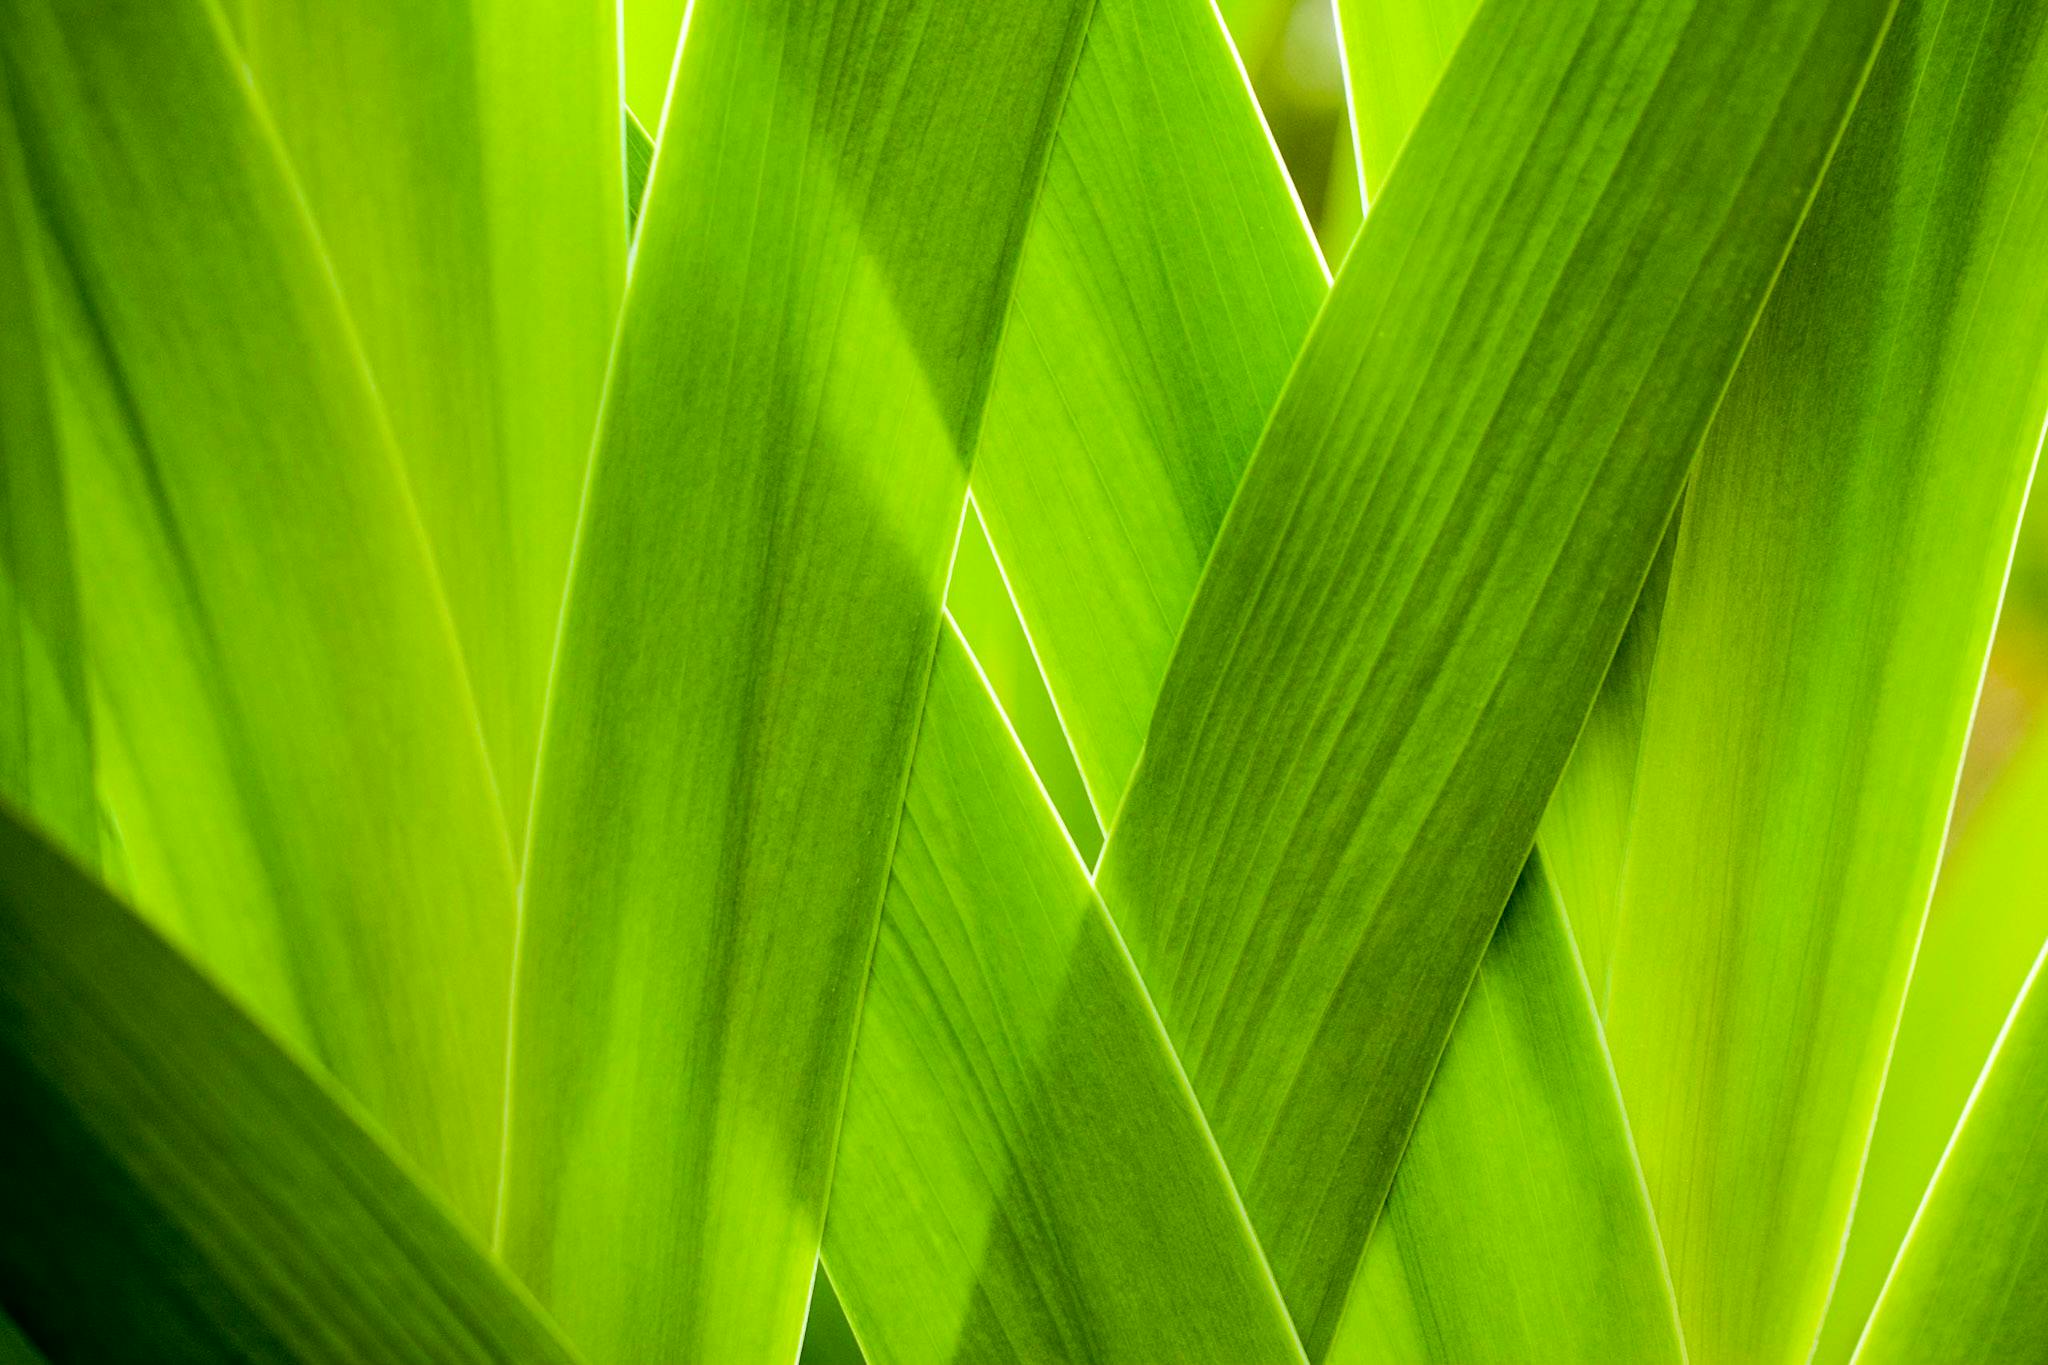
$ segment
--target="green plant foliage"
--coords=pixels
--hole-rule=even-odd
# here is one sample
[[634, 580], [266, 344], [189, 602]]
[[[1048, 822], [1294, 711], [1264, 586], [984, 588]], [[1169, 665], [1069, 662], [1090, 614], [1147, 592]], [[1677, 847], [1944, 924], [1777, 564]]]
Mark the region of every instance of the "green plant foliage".
[[0, 61], [15, 116], [9, 147], [36, 198], [57, 297], [51, 334], [93, 682], [104, 705], [103, 743], [121, 758], [108, 787], [141, 904], [271, 1024], [319, 1058], [387, 1125], [476, 1227], [486, 1227], [497, 1168], [513, 911], [513, 867], [460, 658], [389, 431], [301, 201], [218, 24], [199, 4], [127, 0], [91, 7], [26, 0], [0, 10]]
[[1916, 957], [1843, 1259], [1815, 1360], [1834, 1364], [1848, 1359], [1971, 1091], [2035, 956], [2048, 941], [2048, 850], [2041, 837], [2042, 812], [2048, 809], [2048, 730], [2037, 730], [2010, 765], [1947, 859]]
[[[1312, 1356], [1326, 1346], [1431, 1072], [1676, 503], [1693, 451], [1763, 300], [1888, 15], [1884, 3], [1785, 9], [1718, 4], [1621, 11], [1598, 5], [1482, 10], [1371, 215], [1281, 397], [1210, 560], [1097, 878], [1191, 1076]], [[1619, 53], [1658, 76], [1616, 91], [1585, 53]], [[1784, 102], [1790, 112], [1766, 126], [1738, 111]], [[1571, 175], [1525, 176], [1524, 165], [1571, 166]], [[1513, 53], [1513, 82], [1493, 78]]]
[[[35, 285], [33, 209], [11, 158], [0, 169], [0, 315], [0, 489], [0, 682], [0, 799], [28, 813], [86, 863], [96, 861], [99, 818], [94, 792], [90, 705], [57, 428], [51, 407]], [[0, 135], [7, 130], [6, 112], [0, 108]]]
[[1696, 1365], [1807, 1360], [1834, 1279], [1911, 958], [1927, 905], [1976, 691], [2048, 400], [2048, 282], [2037, 247], [2048, 216], [2048, 169], [2036, 152], [2048, 123], [2048, 9], [1951, 0], [1903, 5], [1841, 149], [1702, 455], [1677, 546], [1651, 683], [1607, 1026]]
[[2041, 1113], [2048, 1096], [2048, 1011], [2042, 1008], [2039, 982], [2048, 947], [2033, 966], [1919, 1210], [1852, 1359], [1870, 1365], [2011, 1361], [2039, 1358], [2048, 1345], [2048, 1300], [2037, 1292], [2048, 1265], [2048, 1152], [2043, 1149]]
[[391, 1360], [548, 1365], [575, 1359], [532, 1306], [328, 1088], [226, 1000], [163, 941], [5, 812], [0, 812], [0, 1085], [8, 1099], [0, 1154], [0, 1307], [56, 1362], [357, 1362]]
[[849, 1091], [826, 1241], [827, 1263], [872, 1361], [1206, 1360], [1301, 1362], [1301, 1350], [1223, 1163], [1123, 946], [958, 637], [941, 638], [898, 838]]
[[771, 1359], [794, 1353], [818, 1246], [841, 1099], [979, 418], [1020, 243], [1089, 7], [1016, 3], [991, 13], [927, 4], [908, 17], [851, 4], [711, 6], [694, 15], [641, 218], [563, 622], [525, 876], [502, 1243], [506, 1257], [581, 1344], [601, 1359]]
[[2048, 0], [361, 0], [0, 0], [0, 1363], [303, 1361], [1014, 1365], [1993, 1365], [2048, 1357], [2041, 809], [2048, 793], [2048, 599], [2012, 552], [2048, 405]]
[[620, 157], [613, 155], [618, 98], [614, 6], [599, 0], [424, 4], [411, 0], [244, 0], [240, 41], [312, 209], [401, 450], [458, 629], [508, 821], [516, 837], [523, 828], [541, 712], [578, 502], [625, 268]]
[[1478, 0], [1335, 0], [1344, 45], [1359, 169], [1367, 199], [1377, 201], [1400, 152], [1479, 5]]
[[1330, 1365], [1511, 1360], [1678, 1362], [1685, 1358], [1674, 1301], [1590, 994], [1561, 908], [1540, 860], [1532, 857], [1505, 911], [1439, 1067], [1328, 1355]]

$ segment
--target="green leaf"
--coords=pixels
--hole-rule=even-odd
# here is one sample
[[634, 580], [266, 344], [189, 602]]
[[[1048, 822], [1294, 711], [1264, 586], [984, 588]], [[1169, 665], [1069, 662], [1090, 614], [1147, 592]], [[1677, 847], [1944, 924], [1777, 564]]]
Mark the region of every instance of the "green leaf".
[[637, 227], [654, 153], [652, 139], [630, 109], [622, 106], [621, 113], [628, 228], [629, 237]]
[[[93, 740], [63, 470], [47, 384], [42, 314], [33, 282], [40, 274], [32, 206], [27, 200], [17, 155], [0, 145], [0, 376], [0, 575], [0, 798], [25, 813], [85, 863], [97, 862], [99, 814], [93, 787]], [[0, 112], [0, 144], [10, 141], [6, 113]]]
[[963, 643], [950, 633], [940, 641], [898, 837], [842, 1129], [824, 1253], [871, 1359], [875, 1361], [1302, 1361], [1299, 1345], [1209, 1132], [1120, 941]]
[[1789, 7], [1760, 0], [1622, 8], [1585, 2], [1482, 9], [1352, 252], [1233, 502], [1180, 641], [1097, 879], [1194, 1083], [1312, 1357], [1327, 1348], [1355, 1267], [1452, 1024], [1642, 584], [1703, 433], [1818, 178], [1890, 11], [1886, 0]]
[[2048, 937], [2048, 873], [2040, 831], [2042, 810], [2048, 810], [2048, 730], [2037, 729], [2010, 763], [1946, 856], [1913, 968], [1856, 1202], [1848, 1241], [1815, 1358], [1819, 1365], [1838, 1365], [1848, 1359], [1978, 1075], [2035, 956]]
[[0, 1093], [7, 1095], [7, 1121], [0, 1125], [0, 1304], [53, 1365], [120, 1362], [296, 1362], [435, 1361], [544, 1365], [573, 1357], [531, 1305], [327, 1087], [240, 1012], [162, 940], [5, 812], [0, 812]]
[[478, 1226], [487, 1216], [497, 1171], [513, 904], [511, 861], [453, 634], [388, 431], [310, 224], [215, 12], [194, 0], [112, 0], [96, 6], [28, 0], [0, 7], [0, 71], [16, 121], [4, 154], [22, 157], [44, 231], [56, 299], [51, 336], [90, 657], [105, 706], [98, 735], [116, 761], [110, 792], [141, 902], [260, 1016], [330, 1067]]
[[525, 889], [503, 1251], [576, 1339], [600, 1360], [788, 1360], [795, 1352], [819, 1239], [839, 1108], [990, 366], [1021, 239], [1087, 17], [1087, 1], [979, 6], [698, 0], [648, 190], [579, 540], [541, 763]]
[[1985, 1365], [2041, 1358], [2048, 1350], [2048, 1299], [2038, 1291], [2048, 1275], [2048, 1151], [2044, 1151], [2041, 1115], [2048, 1102], [2048, 1017], [2040, 983], [2048, 946], [2043, 947], [2001, 1032], [1899, 1255], [1853, 1359], [1859, 1365]]
[[1502, 917], [1435, 1076], [1326, 1360], [1332, 1365], [1547, 1361], [1681, 1362], [1684, 1356], [1675, 1306], [1594, 1006], [1566, 921], [1540, 859], [1531, 858]]
[[1911, 957], [1920, 932], [2016, 525], [2048, 404], [2048, 280], [2038, 253], [2048, 227], [2048, 165], [2036, 153], [2048, 124], [2048, 8], [1983, 0], [1907, 0], [1702, 456], [1677, 546], [1648, 706], [1607, 1027], [1697, 1365], [1807, 1360], [1836, 1270]]
[[1632, 821], [1643, 728], [1663, 607], [1683, 509], [1666, 533], [1613, 660], [1540, 825], [1539, 842], [1566, 914], [1598, 1008], [1604, 1013], [1620, 909], [1622, 879]]
[[1028, 760], [1085, 863], [1091, 867], [1101, 848], [1102, 832], [1068, 742], [1061, 717], [1048, 692], [1030, 635], [1019, 617], [1004, 572], [989, 543], [977, 508], [970, 502], [946, 588], [946, 612], [962, 634], [988, 680], [995, 699], [1017, 733]]
[[623, 57], [623, 95], [629, 107], [645, 124], [659, 128], [678, 46], [691, 10], [691, 0], [620, 0], [618, 7], [619, 41]]
[[1356, 156], [1367, 200], [1376, 202], [1403, 146], [1422, 113], [1480, 4], [1478, 0], [1336, 0], [1356, 139]]
[[1004, 565], [1098, 812], [1113, 815], [1129, 780], [1180, 625], [1230, 498], [1326, 288], [1315, 249], [1214, 16], [1200, 0], [1100, 0], [1060, 129], [1022, 264], [974, 471], [975, 501]]
[[460, 636], [507, 818], [516, 840], [524, 828], [540, 719], [579, 501], [625, 271], [615, 7], [604, 0], [487, 0], [423, 4], [413, 0], [246, 0], [242, 42], [338, 276], [404, 459]]

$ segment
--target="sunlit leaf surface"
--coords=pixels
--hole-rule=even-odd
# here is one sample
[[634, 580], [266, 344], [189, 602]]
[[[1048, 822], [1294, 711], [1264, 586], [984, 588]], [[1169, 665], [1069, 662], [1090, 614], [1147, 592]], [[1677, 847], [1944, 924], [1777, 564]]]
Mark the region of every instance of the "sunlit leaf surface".
[[1680, 530], [1651, 685], [1606, 1026], [1664, 1237], [1695, 1365], [1807, 1360], [1836, 1270], [1909, 965], [1925, 911], [2011, 545], [2048, 401], [2048, 282], [2037, 245], [2048, 214], [2048, 164], [2037, 151], [2048, 122], [2048, 8], [1918, 0], [1902, 6], [1834, 165], [1705, 447]]

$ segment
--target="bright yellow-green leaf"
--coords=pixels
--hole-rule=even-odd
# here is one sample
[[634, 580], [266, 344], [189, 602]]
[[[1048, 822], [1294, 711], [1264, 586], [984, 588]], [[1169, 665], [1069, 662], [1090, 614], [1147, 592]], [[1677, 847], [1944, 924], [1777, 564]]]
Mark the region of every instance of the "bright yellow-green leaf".
[[329, 1066], [479, 1227], [487, 1220], [497, 1169], [513, 912], [513, 867], [455, 640], [388, 430], [304, 209], [212, 8], [195, 0], [113, 0], [92, 6], [25, 0], [0, 7], [0, 66], [17, 122], [3, 154], [24, 157], [56, 298], [51, 334], [93, 679], [105, 703], [99, 735], [129, 778], [112, 792], [140, 899], [262, 1017]]
[[1787, 7], [1764, 0], [1620, 8], [1588, 2], [1482, 8], [1343, 269], [1220, 532], [1097, 878], [1204, 1105], [1312, 1357], [1324, 1349], [1438, 1056], [1641, 586], [1713, 408], [1762, 304], [1890, 12], [1886, 0]]
[[1622, 876], [1632, 818], [1644, 718], [1664, 598], [1680, 520], [1668, 531], [1588, 718], [1544, 816], [1538, 841], [1563, 905], [1598, 1008], [1604, 1013], [1620, 905]]
[[2043, 1007], [2042, 971], [2048, 952], [2037, 958], [1969, 1101], [1952, 1145], [1947, 1149], [1853, 1358], [1857, 1365], [2000, 1365], [2048, 1357], [2048, 1297], [2040, 1292], [2048, 1273], [2048, 1149], [2041, 1115], [2048, 1104], [2048, 1008]]
[[1694, 1365], [1764, 1365], [1808, 1359], [1836, 1270], [1908, 969], [1927, 902], [2018, 515], [2048, 404], [2048, 277], [2038, 251], [2048, 227], [2048, 8], [1986, 0], [1908, 0], [1901, 10], [1811, 216], [1712, 431], [1688, 498], [1664, 610], [1646, 719], [1607, 1027], [1667, 1248]]
[[942, 636], [923, 717], [853, 1066], [824, 1250], [873, 1362], [1193, 1361], [1301, 1362], [1301, 1350], [1218, 1153], [1124, 948], [963, 644]]
[[569, 553], [623, 277], [626, 245], [614, 5], [605, 0], [485, 0], [453, 4], [400, 0], [245, 0], [242, 43], [317, 221], [406, 463], [464, 649], [503, 803], [516, 838], [522, 830]]
[[1540, 860], [1532, 857], [1502, 917], [1435, 1076], [1327, 1358], [1328, 1365], [1467, 1365], [1471, 1362], [1681, 1362], [1684, 1358], [1676, 1310], [1593, 1003], [1563, 913]]
[[966, 639], [1038, 777], [1085, 862], [1091, 866], [1101, 847], [1102, 832], [1064, 731], [1062, 720], [1047, 690], [1030, 636], [1018, 615], [1001, 566], [987, 538], [978, 510], [970, 501], [946, 589], [946, 611]]
[[6, 1121], [0, 1124], [0, 1305], [53, 1365], [426, 1362], [449, 1365], [567, 1365], [573, 1357], [529, 1301], [362, 1125], [346, 1102], [241, 1013], [163, 941], [7, 814], [0, 811], [0, 1094], [6, 1095]]
[[1112, 816], [1128, 781], [1187, 605], [1244, 465], [1326, 287], [1317, 257], [1214, 16], [1204, 0], [1099, 0], [1025, 252], [974, 473], [975, 497], [1016, 594], [1098, 811]]
[[2043, 839], [2043, 812], [2048, 810], [2048, 729], [2037, 729], [2010, 763], [1945, 858], [1913, 967], [1839, 1274], [1815, 1358], [1817, 1365], [1838, 1365], [1847, 1361], [1971, 1090], [2035, 956], [2048, 939], [2048, 842]]
[[1430, 99], [1452, 55], [1479, 6], [1479, 0], [1334, 0], [1339, 16], [1357, 144], [1356, 153], [1367, 199], [1376, 203], [1402, 147]]
[[691, 10], [691, 0], [618, 0], [619, 41], [624, 61], [622, 75], [623, 97], [632, 111], [648, 127], [657, 129], [663, 117], [664, 105], [679, 41]]
[[794, 1355], [819, 1238], [839, 1108], [973, 448], [1015, 261], [1090, 7], [1082, 0], [973, 6], [697, 0], [647, 193], [576, 556], [540, 766], [525, 888], [503, 1241], [505, 1256], [597, 1360], [783, 1361]]
[[46, 376], [43, 312], [35, 296], [37, 233], [4, 110], [0, 110], [0, 571], [0, 798], [27, 815], [87, 864], [97, 861], [99, 814], [94, 794], [92, 729], [61, 458]]

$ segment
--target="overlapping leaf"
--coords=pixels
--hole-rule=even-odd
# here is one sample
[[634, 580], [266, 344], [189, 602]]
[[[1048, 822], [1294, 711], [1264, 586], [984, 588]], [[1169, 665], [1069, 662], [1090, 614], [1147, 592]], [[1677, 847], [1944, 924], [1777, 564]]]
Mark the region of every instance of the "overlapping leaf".
[[[1312, 1357], [1326, 1347], [1437, 1057], [1640, 587], [1703, 432], [1827, 156], [1890, 9], [1882, 0], [1812, 7], [1497, 5], [1481, 10], [1350, 257], [1240, 487], [1197, 596], [1097, 879], [1200, 1095]], [[1768, 124], [1747, 111], [1784, 106]]]
[[996, 6], [701, 3], [693, 13], [641, 220], [572, 580], [540, 769], [526, 882], [503, 1241], [506, 1257], [598, 1359], [784, 1360], [794, 1351], [816, 1252], [846, 1070], [998, 327], [1089, 6], [1031, 2]]
[[2014, 757], [1945, 860], [1914, 964], [1840, 1268], [1815, 1359], [1829, 1365], [1848, 1360], [2002, 1025], [2037, 953], [2048, 940], [2048, 854], [2041, 837], [2042, 812], [2048, 809], [2048, 730], [2038, 730]]
[[1647, 715], [1607, 1028], [1672, 1267], [1694, 1362], [1805, 1361], [1834, 1278], [1913, 947], [1921, 927], [2016, 524], [2048, 403], [2048, 280], [2038, 256], [2048, 216], [2048, 165], [2037, 154], [2048, 120], [2048, 12], [2035, 5], [1910, 0], [1902, 8], [1809, 221], [1717, 421], [1688, 497], [1665, 606]]
[[385, 421], [303, 206], [212, 8], [198, 0], [120, 0], [90, 7], [28, 0], [0, 9], [0, 63], [15, 121], [3, 153], [24, 167], [40, 220], [53, 299], [50, 333], [78, 563], [112, 804], [140, 902], [271, 1024], [305, 1046], [362, 1099], [479, 1227], [486, 1220], [496, 1175], [513, 906], [511, 861], [456, 644]]
[[1563, 913], [1539, 858], [1530, 859], [1463, 1006], [1326, 1359], [1333, 1365], [1413, 1365], [1417, 1362], [1684, 1361], [1681, 1334], [1649, 1207], [1592, 1002]]
[[574, 527], [626, 259], [615, 8], [605, 0], [419, 4], [413, 0], [245, 0], [239, 36], [316, 219], [397, 438], [458, 628], [508, 821], [516, 837], [523, 830], [542, 706]]
[[1122, 944], [963, 644], [942, 636], [920, 731], [849, 1088], [824, 1249], [871, 1360], [878, 1361], [1302, 1361], [1301, 1350], [1223, 1164]]
[[310, 1362], [419, 1361], [546, 1365], [574, 1358], [534, 1308], [338, 1099], [137, 919], [6, 813], [0, 811], [0, 1089], [7, 1097], [7, 1121], [0, 1124], [0, 1306], [41, 1353], [9, 1356], [7, 1323], [0, 1323], [0, 1358], [83, 1365], [117, 1362]]
[[2043, 948], [2001, 1033], [1890, 1275], [1852, 1359], [1859, 1365], [1980, 1365], [2040, 1358], [2048, 1348], [2048, 1301], [2037, 1291], [2048, 1270], [2048, 1148], [2040, 1115], [2048, 1099], [2048, 1009], [2044, 1009], [2040, 981], [2048, 947]]

